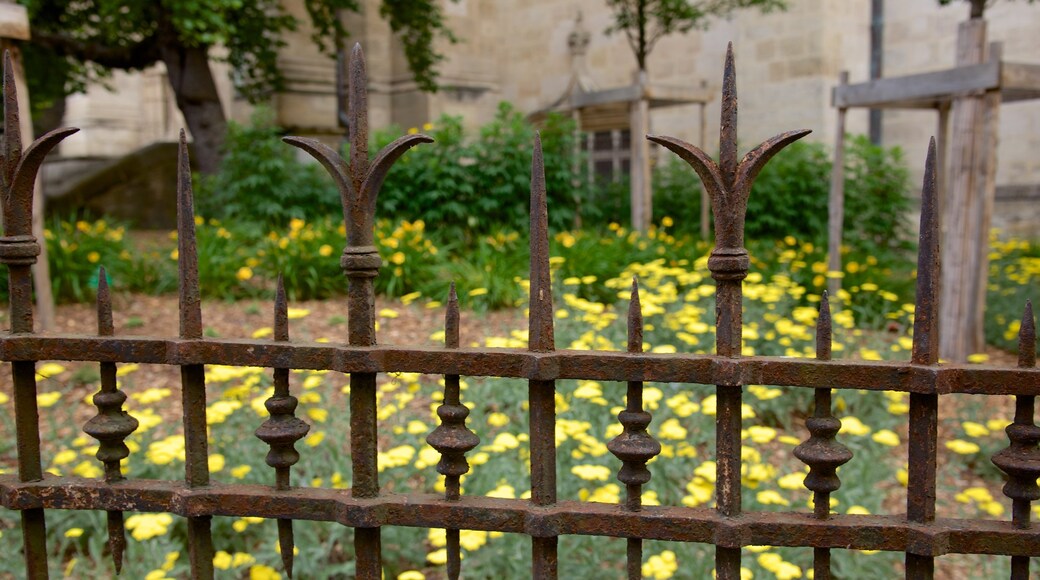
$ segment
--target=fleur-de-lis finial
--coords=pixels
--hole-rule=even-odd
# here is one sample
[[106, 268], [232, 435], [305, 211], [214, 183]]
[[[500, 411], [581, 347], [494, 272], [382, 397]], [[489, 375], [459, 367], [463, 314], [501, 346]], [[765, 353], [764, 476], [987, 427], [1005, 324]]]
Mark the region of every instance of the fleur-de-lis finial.
[[34, 187], [38, 171], [46, 155], [65, 138], [79, 131], [79, 128], [61, 128], [49, 132], [34, 141], [23, 152], [17, 94], [13, 62], [9, 51], [4, 51], [3, 92], [4, 96], [3, 145], [0, 157], [0, 177], [2, 181], [3, 224], [4, 234], [0, 241], [0, 262], [11, 266], [11, 332], [29, 332], [33, 330], [31, 303], [31, 285], [29, 269], [41, 252], [41, 248], [32, 234], [32, 212]]
[[364, 56], [360, 44], [355, 44], [350, 56], [348, 92], [349, 98], [350, 152], [348, 163], [334, 149], [315, 139], [299, 137], [284, 137], [283, 141], [304, 150], [321, 163], [334, 180], [340, 193], [348, 239], [340, 264], [351, 281], [350, 299], [352, 315], [348, 323], [351, 344], [364, 345], [375, 345], [374, 322], [374, 302], [366, 305], [368, 292], [362, 279], [375, 278], [381, 263], [374, 241], [374, 218], [377, 195], [392, 165], [409, 149], [421, 143], [433, 142], [432, 138], [423, 134], [411, 134], [400, 137], [381, 150], [373, 160], [368, 159], [368, 134], [367, 79]]
[[720, 156], [718, 164], [701, 149], [680, 139], [671, 137], [648, 135], [647, 139], [668, 148], [689, 164], [699, 175], [709, 193], [716, 225], [716, 239], [718, 248], [743, 248], [744, 221], [750, 189], [759, 172], [772, 157], [789, 144], [810, 133], [810, 130], [799, 130], [782, 133], [762, 143], [737, 162], [737, 99], [733, 51], [731, 42], [728, 46], [724, 71], [720, 136]]

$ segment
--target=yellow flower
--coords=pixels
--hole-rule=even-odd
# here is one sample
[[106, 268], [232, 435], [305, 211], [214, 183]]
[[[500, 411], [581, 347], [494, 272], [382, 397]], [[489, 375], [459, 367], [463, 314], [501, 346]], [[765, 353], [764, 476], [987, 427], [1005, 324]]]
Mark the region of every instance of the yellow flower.
[[756, 500], [760, 503], [767, 505], [776, 505], [789, 506], [790, 502], [774, 490], [767, 490], [756, 493]]
[[853, 515], [870, 515], [870, 511], [866, 508], [862, 506], [858, 505], [848, 507], [847, 513]]
[[208, 466], [210, 472], [219, 472], [224, 468], [226, 461], [224, 456], [220, 454], [213, 454], [208, 457]]
[[287, 317], [292, 320], [293, 319], [298, 319], [303, 318], [310, 314], [310, 310], [301, 308], [287, 308]]
[[227, 570], [231, 568], [232, 560], [232, 556], [228, 552], [221, 550], [214, 555], [213, 562], [214, 567], [221, 570]]
[[779, 580], [789, 580], [802, 577], [802, 571], [797, 565], [784, 561], [780, 555], [775, 553], [762, 553], [758, 558], [758, 563], [768, 571], [774, 573]]
[[245, 281], [251, 279], [253, 275], [252, 269], [246, 266], [242, 266], [244, 267], [239, 268], [236, 274], [236, 278], [241, 281]]
[[647, 562], [642, 565], [641, 573], [643, 577], [650, 578], [657, 580], [664, 580], [672, 577], [678, 567], [676, 556], [674, 552], [670, 550], [665, 550], [661, 554], [649, 556]]
[[244, 478], [251, 470], [251, 466], [243, 464], [231, 469], [230, 472], [232, 476], [238, 479]]
[[307, 436], [304, 440], [305, 444], [311, 447], [315, 447], [323, 441], [325, 437], [325, 431], [315, 431]]
[[64, 366], [56, 363], [45, 363], [39, 367], [36, 371], [37, 376], [44, 379], [60, 374], [66, 370]]
[[967, 455], [978, 453], [981, 449], [977, 444], [958, 439], [956, 440], [952, 440], [945, 443], [946, 448], [958, 454]]
[[447, 561], [447, 554], [446, 549], [443, 548], [429, 553], [427, 556], [427, 561], [431, 564], [438, 566], [444, 565]]
[[839, 433], [857, 436], [863, 436], [870, 433], [871, 429], [860, 421], [857, 417], [852, 416], [848, 416], [841, 419], [842, 426]]
[[63, 465], [69, 463], [77, 458], [78, 454], [73, 450], [65, 449], [56, 454], [53, 461], [53, 465]]
[[391, 255], [389, 261], [396, 265], [401, 265], [406, 262], [406, 257], [403, 252], [397, 251]]
[[261, 564], [257, 564], [250, 567], [249, 580], [281, 580], [281, 575], [274, 568]]
[[82, 536], [85, 531], [81, 528], [70, 528], [64, 533], [65, 537], [70, 538], [77, 538]]
[[384, 308], [379, 311], [378, 315], [383, 318], [387, 318], [392, 319], [396, 318], [400, 315], [397, 311], [388, 308]]
[[48, 392], [46, 393], [41, 393], [37, 395], [37, 402], [40, 407], [47, 408], [52, 406], [58, 402], [61, 398], [61, 392]]
[[488, 497], [496, 498], [515, 499], [516, 497], [516, 492], [514, 487], [504, 483], [485, 494]]
[[977, 364], [981, 364], [986, 362], [989, 360], [989, 356], [984, 353], [976, 353], [968, 355], [967, 360], [970, 363]]
[[497, 427], [502, 427], [508, 424], [510, 421], [509, 417], [505, 414], [500, 412], [494, 412], [488, 415], [487, 422], [490, 426]]
[[307, 415], [313, 420], [317, 422], [322, 423], [326, 421], [328, 417], [328, 412], [326, 409], [316, 408], [312, 408], [307, 410]]
[[684, 440], [687, 436], [687, 431], [679, 422], [677, 418], [670, 418], [662, 423], [658, 430], [659, 437], [663, 439]]
[[423, 573], [416, 570], [410, 570], [401, 573], [397, 576], [397, 580], [425, 580], [426, 577]]
[[323, 257], [328, 257], [333, 253], [333, 249], [331, 245], [325, 244], [319, 247], [318, 254]]
[[93, 263], [97, 263], [100, 259], [100, 254], [96, 251], [92, 251], [88, 253], [87, 258], [88, 262]]
[[770, 442], [776, 437], [777, 433], [775, 429], [765, 426], [759, 426], [752, 426], [747, 429], [748, 435], [751, 440], [756, 443], [762, 444]]
[[990, 435], [990, 431], [985, 425], [973, 422], [967, 421], [961, 424], [967, 436], [974, 438]]
[[608, 480], [611, 474], [611, 469], [605, 466], [584, 464], [572, 467], [571, 472], [580, 478], [587, 481], [604, 481]]
[[900, 441], [897, 434], [892, 431], [887, 429], [877, 431], [872, 437], [872, 440], [883, 445], [893, 447], [899, 445]]
[[145, 513], [131, 516], [125, 522], [126, 528], [132, 532], [132, 537], [139, 542], [162, 535], [166, 534], [173, 521], [171, 514], [162, 513], [154, 514]]
[[252, 338], [262, 338], [267, 336], [271, 336], [273, 333], [273, 328], [269, 327], [263, 327], [256, 330], [251, 334]]
[[472, 297], [488, 294], [488, 288], [474, 288], [468, 292], [468, 295]]

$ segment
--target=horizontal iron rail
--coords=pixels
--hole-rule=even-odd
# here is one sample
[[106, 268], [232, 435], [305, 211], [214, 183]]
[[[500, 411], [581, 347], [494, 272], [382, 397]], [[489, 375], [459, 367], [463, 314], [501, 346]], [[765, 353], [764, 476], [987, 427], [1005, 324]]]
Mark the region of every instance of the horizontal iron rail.
[[572, 351], [534, 352], [514, 349], [377, 346], [360, 347], [327, 343], [276, 343], [260, 340], [176, 339], [137, 337], [114, 338], [65, 334], [40, 335], [0, 335], [0, 361], [27, 361], [54, 360], [184, 365], [207, 364], [347, 372], [414, 372], [427, 374], [517, 378], [542, 381], [569, 379], [695, 383], [709, 385], [738, 385], [761, 384], [807, 388], [833, 388], [907, 392], [926, 394], [967, 394], [1040, 396], [1040, 368], [1012, 368], [971, 364], [916, 365], [906, 361], [823, 360], [757, 356], [733, 358], [715, 355], [640, 353], [616, 351]]
[[335, 522], [354, 528], [396, 526], [497, 531], [543, 537], [562, 535], [586, 535], [703, 543], [732, 548], [756, 545], [898, 551], [933, 557], [951, 553], [1036, 556], [1040, 538], [1040, 528], [1024, 530], [1007, 521], [938, 518], [929, 524], [909, 523], [904, 516], [834, 514], [824, 521], [809, 513], [783, 512], [744, 512], [736, 517], [724, 517], [712, 508], [644, 506], [640, 512], [626, 511], [622, 505], [565, 501], [541, 508], [526, 500], [466, 496], [451, 502], [439, 494], [383, 494], [374, 498], [353, 498], [348, 490], [321, 488], [296, 488], [280, 492], [266, 486], [213, 484], [189, 489], [183, 482], [135, 480], [109, 484], [100, 480], [47, 476], [41, 482], [20, 482], [12, 475], [0, 476], [0, 504], [11, 509], [60, 509], [165, 512], [186, 517], [211, 516], [285, 518]]

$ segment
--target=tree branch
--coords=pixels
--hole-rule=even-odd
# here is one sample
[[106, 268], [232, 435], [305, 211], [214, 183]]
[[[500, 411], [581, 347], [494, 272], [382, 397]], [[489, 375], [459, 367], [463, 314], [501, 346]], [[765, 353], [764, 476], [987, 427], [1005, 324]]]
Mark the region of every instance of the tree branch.
[[48, 49], [61, 56], [67, 56], [83, 61], [89, 61], [105, 67], [126, 70], [143, 69], [157, 62], [160, 58], [157, 36], [153, 33], [133, 45], [118, 47], [107, 46], [101, 43], [38, 30], [34, 28], [31, 32], [31, 42], [36, 45]]

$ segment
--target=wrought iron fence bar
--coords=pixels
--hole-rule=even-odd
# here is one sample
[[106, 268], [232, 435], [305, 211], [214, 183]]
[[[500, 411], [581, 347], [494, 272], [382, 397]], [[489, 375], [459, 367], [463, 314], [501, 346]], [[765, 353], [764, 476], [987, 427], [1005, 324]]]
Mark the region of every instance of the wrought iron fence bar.
[[[32, 143], [23, 152], [14, 69], [10, 53], [5, 50], [3, 57], [3, 154], [0, 160], [2, 177], [3, 219], [4, 235], [0, 239], [0, 262], [7, 265], [9, 273], [9, 301], [11, 330], [13, 334], [33, 334], [32, 285], [31, 267], [42, 250], [32, 232], [33, 191], [38, 170], [46, 154], [62, 140], [79, 130], [67, 128], [51, 131]], [[25, 360], [12, 363], [19, 478], [23, 481], [39, 480], [42, 476], [40, 449], [39, 422], [35, 374], [35, 362], [39, 357], [30, 357]], [[23, 511], [21, 522], [24, 541], [23, 547], [27, 576], [34, 579], [48, 578], [45, 517], [42, 508]]]
[[[530, 297], [528, 318], [529, 326], [529, 349], [534, 352], [551, 352], [555, 350], [553, 316], [552, 289], [550, 275], [547, 196], [540, 136], [536, 133], [531, 166], [530, 206]], [[534, 503], [540, 506], [551, 506], [557, 499], [555, 428], [555, 380], [530, 380], [528, 390], [530, 442], [531, 496]], [[536, 579], [556, 579], [558, 572], [558, 537], [532, 537], [532, 576]]]
[[[427, 442], [442, 455], [437, 467], [438, 473], [445, 476], [445, 500], [456, 501], [461, 498], [461, 476], [470, 470], [464, 454], [479, 444], [480, 438], [464, 425], [470, 411], [460, 400], [461, 385], [459, 375], [445, 375], [443, 401], [436, 411], [442, 423], [427, 437]], [[450, 286], [445, 317], [445, 348], [458, 348], [460, 341], [460, 315], [458, 298], [454, 282]], [[461, 572], [460, 530], [456, 528], [446, 528], [447, 576], [451, 580], [457, 580]]]
[[[911, 361], [916, 364], [933, 365], [938, 362], [938, 290], [940, 271], [939, 230], [939, 204], [936, 182], [936, 145], [933, 137], [929, 144], [925, 168], [922, 197], [913, 344]], [[907, 519], [914, 522], [927, 523], [935, 518], [938, 414], [938, 398], [937, 394], [911, 393], [909, 405]], [[906, 557], [906, 578], [929, 579], [934, 576], [934, 561], [930, 556], [908, 553]]]
[[[1005, 429], [1009, 439], [1009, 447], [995, 454], [991, 461], [1009, 476], [1003, 490], [1004, 494], [1012, 500], [1012, 520], [1016, 526], [1026, 530], [1031, 527], [1031, 502], [1040, 498], [1040, 488], [1037, 484], [1037, 479], [1040, 475], [1040, 428], [1035, 423], [1035, 396], [1017, 396], [1014, 422]], [[1018, 367], [1023, 368], [1036, 367], [1036, 334], [1034, 316], [1031, 302], [1026, 303], [1019, 332], [1019, 354]], [[1026, 580], [1029, 576], [1030, 558], [1026, 556], [1012, 556], [1011, 580]]]
[[862, 550], [907, 551], [934, 556], [957, 553], [1037, 556], [1040, 529], [1023, 530], [1009, 521], [938, 518], [928, 524], [914, 524], [901, 515], [834, 515], [821, 522], [810, 513], [744, 511], [740, 518], [725, 518], [712, 509], [675, 506], [645, 506], [637, 513], [616, 505], [561, 500], [552, 506], [538, 506], [527, 500], [464, 496], [458, 501], [446, 501], [441, 494], [384, 494], [371, 499], [355, 498], [343, 490], [324, 488], [297, 488], [284, 492], [273, 492], [269, 486], [213, 483], [205, 488], [191, 488], [178, 481], [130, 480], [111, 485], [96, 479], [46, 476], [41, 482], [20, 482], [15, 475], [1, 475], [0, 480], [0, 506], [18, 510], [41, 508], [165, 512], [186, 517], [211, 516], [282, 518], [335, 522], [352, 527], [400, 526], [433, 528], [446, 527], [525, 534], [540, 538], [573, 534], [703, 543], [735, 547], [751, 545], [822, 547]]
[[[196, 242], [191, 171], [185, 131], [181, 129], [178, 156], [178, 255], [180, 334], [181, 339], [201, 339], [203, 334]], [[182, 412], [184, 428], [185, 460], [185, 480], [190, 487], [204, 487], [210, 484], [206, 406], [205, 370], [202, 364], [188, 364], [181, 367]], [[194, 579], [210, 579], [214, 576], [211, 516], [194, 516], [188, 518], [188, 542], [191, 573]]]
[[531, 380], [585, 379], [589, 380], [667, 382], [709, 385], [720, 383], [757, 384], [803, 388], [825, 388], [837, 385], [844, 389], [935, 394], [1017, 395], [1040, 396], [1040, 368], [1011, 368], [973, 364], [916, 365], [906, 361], [819, 360], [761, 356], [732, 358], [709, 355], [557, 350], [548, 354], [501, 348], [458, 348], [380, 345], [369, 347], [304, 342], [282, 343], [250, 339], [218, 339], [192, 340], [140, 337], [101, 338], [89, 335], [54, 333], [43, 336], [0, 334], [0, 362], [43, 360], [107, 362], [174, 365], [210, 364], [343, 372], [411, 372], [434, 375], [457, 374], [462, 376], [516, 378]]
[[[836, 436], [841, 427], [841, 421], [833, 416], [831, 407], [832, 390], [828, 388], [817, 388], [814, 393], [814, 414], [805, 421], [811, 437], [794, 449], [794, 455], [809, 466], [810, 472], [803, 484], [813, 492], [814, 516], [822, 521], [830, 518], [830, 494], [840, 488], [840, 480], [836, 473], [836, 469], [851, 460], [853, 455], [847, 447], [836, 441]], [[828, 294], [826, 290], [822, 294], [817, 322], [816, 343], [817, 360], [830, 360], [832, 352], [832, 321]], [[818, 547], [814, 549], [814, 578], [826, 580], [831, 577], [830, 563], [831, 559], [830, 548]]]

